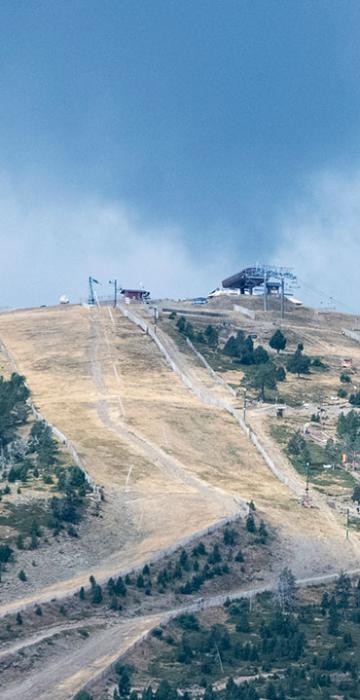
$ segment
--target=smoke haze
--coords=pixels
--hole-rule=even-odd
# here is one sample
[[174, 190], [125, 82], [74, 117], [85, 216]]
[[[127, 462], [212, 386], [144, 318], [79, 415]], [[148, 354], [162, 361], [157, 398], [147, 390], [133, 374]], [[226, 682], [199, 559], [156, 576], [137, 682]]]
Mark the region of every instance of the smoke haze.
[[[191, 243], [188, 232], [175, 225], [149, 225], [136, 211], [125, 203], [82, 195], [76, 196], [58, 192], [43, 183], [19, 182], [3, 176], [0, 181], [0, 242], [3, 262], [0, 283], [0, 307], [26, 306], [57, 303], [60, 295], [65, 292], [74, 303], [87, 296], [87, 277], [92, 274], [104, 284], [100, 294], [112, 293], [107, 280], [116, 277], [122, 286], [136, 286], [141, 283], [150, 290], [153, 297], [182, 297], [206, 294], [220, 283], [222, 278], [255, 261], [248, 258], [246, 241], [248, 232], [243, 232], [236, 246], [221, 240], [221, 231], [216, 249], [205, 245], [200, 249]], [[264, 246], [259, 252], [259, 261], [293, 267], [300, 280], [300, 288], [295, 290], [295, 295], [316, 306], [336, 305], [340, 310], [359, 311], [358, 276], [360, 249], [360, 173], [346, 174], [326, 172], [310, 179], [300, 200], [280, 215], [271, 237], [275, 242], [275, 251], [271, 253]]]

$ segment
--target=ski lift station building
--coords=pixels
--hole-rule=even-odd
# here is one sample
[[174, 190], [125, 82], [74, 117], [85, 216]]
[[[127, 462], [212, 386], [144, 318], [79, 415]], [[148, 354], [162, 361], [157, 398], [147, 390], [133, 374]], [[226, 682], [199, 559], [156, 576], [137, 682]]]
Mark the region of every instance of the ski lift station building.
[[122, 288], [120, 292], [124, 300], [135, 301], [147, 301], [150, 297], [150, 292], [143, 289], [128, 289]]

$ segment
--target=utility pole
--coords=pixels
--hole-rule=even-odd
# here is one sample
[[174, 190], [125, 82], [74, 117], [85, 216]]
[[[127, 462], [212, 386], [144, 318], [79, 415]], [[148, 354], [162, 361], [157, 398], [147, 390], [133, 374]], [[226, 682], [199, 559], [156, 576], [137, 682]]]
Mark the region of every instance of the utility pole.
[[309, 468], [310, 466], [308, 461], [306, 464], [306, 486], [305, 488], [306, 498], [308, 501], [309, 495]]
[[281, 319], [284, 319], [284, 278], [285, 277], [281, 276]]
[[268, 279], [268, 271], [265, 271], [264, 278], [264, 311], [266, 312], [268, 309], [268, 301], [267, 297], [268, 291], [267, 285]]
[[349, 509], [348, 507], [346, 514], [346, 540], [349, 540]]
[[118, 292], [117, 279], [113, 280], [109, 280], [109, 284], [115, 285], [114, 286], [114, 300], [113, 305], [115, 309], [117, 305], [117, 294]]
[[89, 294], [88, 303], [93, 306], [95, 303], [93, 287], [92, 281], [92, 277], [90, 275], [88, 279], [89, 287]]
[[219, 649], [217, 643], [215, 643], [215, 647], [216, 649], [217, 655], [221, 670], [222, 674], [224, 674], [224, 670], [222, 661]]
[[247, 389], [245, 388], [244, 396], [243, 411], [243, 417], [244, 423], [246, 423], [246, 419], [247, 401]]
[[159, 312], [158, 307], [155, 306], [154, 309], [154, 330], [156, 334], [157, 332], [157, 324], [159, 317]]

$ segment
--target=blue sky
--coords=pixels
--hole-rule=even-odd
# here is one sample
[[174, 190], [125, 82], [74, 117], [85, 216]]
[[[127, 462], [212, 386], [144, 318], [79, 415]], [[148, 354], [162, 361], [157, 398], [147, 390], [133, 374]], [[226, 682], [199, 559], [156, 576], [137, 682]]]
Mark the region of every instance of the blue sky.
[[[210, 291], [222, 277], [256, 261], [293, 265], [301, 278], [321, 292], [300, 291], [315, 303], [326, 300], [323, 290], [358, 311], [358, 299], [340, 283], [345, 272], [355, 286], [359, 248], [360, 146], [360, 4], [352, 1], [233, 0], [1, 0], [0, 13], [2, 39], [0, 49], [0, 243], [9, 263], [0, 283], [0, 306], [54, 301], [65, 291], [75, 300], [85, 291], [88, 273], [107, 279], [115, 274], [124, 285], [143, 283], [156, 294], [183, 295]], [[335, 281], [330, 271], [334, 262], [342, 266]], [[338, 240], [345, 249], [338, 254]]]

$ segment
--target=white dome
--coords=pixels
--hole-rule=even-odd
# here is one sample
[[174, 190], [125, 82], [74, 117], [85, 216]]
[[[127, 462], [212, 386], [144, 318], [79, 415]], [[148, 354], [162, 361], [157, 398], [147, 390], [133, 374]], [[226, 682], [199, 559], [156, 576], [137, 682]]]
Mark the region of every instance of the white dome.
[[60, 304], [67, 304], [69, 303], [69, 299], [66, 295], [62, 295], [59, 300]]

